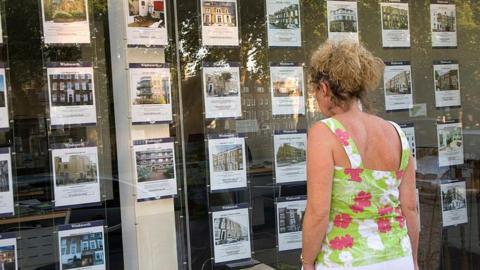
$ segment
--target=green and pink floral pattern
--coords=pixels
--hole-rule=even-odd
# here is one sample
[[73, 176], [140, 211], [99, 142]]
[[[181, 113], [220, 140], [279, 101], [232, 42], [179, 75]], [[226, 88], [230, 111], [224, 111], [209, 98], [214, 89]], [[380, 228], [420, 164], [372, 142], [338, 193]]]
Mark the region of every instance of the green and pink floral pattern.
[[340, 122], [332, 117], [323, 121], [332, 131], [343, 145], [351, 163], [351, 168], [335, 167], [329, 223], [326, 236], [322, 245], [322, 249], [317, 258], [317, 263], [329, 267], [348, 267], [363, 266], [378, 263], [411, 255], [411, 246], [407, 231], [405, 219], [401, 211], [399, 197], [399, 186], [409, 160], [410, 152], [408, 141], [400, 127], [392, 122], [401, 138], [402, 146], [402, 156], [400, 168], [396, 171], [381, 171], [364, 168], [358, 149], [346, 130]]

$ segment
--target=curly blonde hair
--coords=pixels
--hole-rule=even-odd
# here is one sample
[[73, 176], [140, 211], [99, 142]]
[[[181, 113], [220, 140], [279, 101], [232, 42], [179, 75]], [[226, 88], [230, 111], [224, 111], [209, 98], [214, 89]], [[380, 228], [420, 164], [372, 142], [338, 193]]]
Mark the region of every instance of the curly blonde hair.
[[331, 98], [332, 102], [336, 105], [344, 108], [350, 105], [352, 100], [359, 99], [366, 108], [369, 108], [368, 100], [366, 95], [367, 91], [376, 89], [383, 74], [384, 64], [382, 60], [375, 56], [361, 45], [357, 43], [345, 41], [335, 43], [328, 41], [319, 47], [314, 53], [311, 58], [310, 69], [310, 82], [317, 86], [323, 82], [327, 82], [332, 93]]

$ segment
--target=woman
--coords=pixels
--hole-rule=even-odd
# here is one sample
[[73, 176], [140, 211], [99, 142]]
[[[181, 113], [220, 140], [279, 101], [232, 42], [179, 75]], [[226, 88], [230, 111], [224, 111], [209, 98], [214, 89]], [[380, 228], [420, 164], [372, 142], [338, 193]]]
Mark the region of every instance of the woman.
[[374, 270], [379, 269], [400, 270], [410, 270], [417, 269], [418, 224], [416, 208], [415, 172], [408, 141], [398, 125], [362, 111], [360, 104], [367, 106], [366, 99], [367, 91], [376, 89], [384, 68], [382, 60], [374, 56], [359, 44], [344, 42], [340, 43], [327, 43], [319, 48], [313, 55], [311, 63], [311, 86], [322, 114], [329, 117], [310, 128], [308, 138], [307, 164], [308, 176], [307, 186], [308, 192], [307, 206], [303, 223], [303, 249], [301, 258], [304, 270], [337, 269]]

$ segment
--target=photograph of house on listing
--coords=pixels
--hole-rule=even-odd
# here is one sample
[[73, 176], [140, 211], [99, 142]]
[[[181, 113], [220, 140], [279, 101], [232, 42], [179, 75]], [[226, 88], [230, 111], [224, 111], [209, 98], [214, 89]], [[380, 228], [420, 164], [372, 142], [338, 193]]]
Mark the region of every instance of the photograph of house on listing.
[[357, 14], [356, 10], [343, 7], [331, 10], [329, 16], [329, 32], [357, 32]]
[[300, 26], [300, 11], [298, 2], [294, 4], [288, 3], [283, 4], [279, 4], [272, 6], [270, 15], [268, 13], [268, 21], [270, 29], [298, 29]]
[[159, 180], [170, 179], [174, 178], [174, 160], [173, 149], [169, 148], [165, 148], [163, 149], [153, 149], [146, 151], [140, 151], [136, 152], [136, 156], [137, 176], [138, 182], [145, 182]]
[[6, 97], [5, 80], [5, 76], [2, 74], [0, 74], [0, 108], [5, 108], [6, 106]]
[[105, 265], [103, 244], [104, 245], [102, 232], [95, 232], [89, 233], [61, 237], [60, 242], [62, 270], [71, 269], [82, 269], [85, 267], [89, 267], [103, 265]]
[[128, 0], [129, 16], [133, 18], [133, 22], [128, 23], [128, 27], [140, 27], [161, 28], [165, 28], [165, 0]]
[[206, 70], [205, 83], [205, 88], [207, 97], [235, 97], [239, 95], [239, 75], [238, 70], [232, 69], [227, 70], [216, 70], [212, 72]]
[[411, 75], [409, 70], [400, 70], [396, 72], [389, 72], [385, 74], [385, 91], [387, 96], [392, 95], [404, 95], [411, 94], [412, 89], [411, 82]]
[[52, 106], [69, 106], [92, 105], [94, 104], [94, 100], [93, 77], [91, 73], [86, 73], [64, 72], [66, 73], [54, 74], [50, 74], [49, 80], [51, 92], [51, 100]]
[[67, 155], [55, 156], [54, 158], [55, 174], [56, 186], [63, 186], [74, 185], [78, 184], [97, 182], [97, 157], [93, 154], [76, 154], [72, 155], [68, 154]]
[[215, 245], [221, 245], [234, 243], [242, 241], [248, 241], [248, 227], [244, 224], [242, 224], [237, 221], [227, 217], [222, 217], [218, 218], [214, 218], [213, 224], [214, 228]]
[[304, 165], [306, 162], [306, 147], [305, 143], [301, 142], [292, 142], [290, 143], [284, 143], [279, 146], [276, 153], [276, 161], [278, 167], [284, 167], [294, 165]]
[[160, 74], [157, 75], [149, 75], [137, 77], [131, 79], [136, 79], [136, 89], [135, 96], [133, 101], [133, 105], [146, 104], [170, 104], [170, 76], [163, 76]]
[[86, 0], [42, 0], [44, 9], [44, 18], [46, 22], [63, 23], [67, 23], [80, 22], [87, 21], [86, 4]]
[[449, 91], [458, 90], [460, 89], [459, 84], [459, 71], [457, 66], [452, 64], [452, 68], [448, 68], [444, 66], [444, 68], [435, 68], [435, 87], [436, 91]]
[[279, 72], [271, 72], [272, 77], [273, 97], [298, 97], [303, 96], [302, 86], [303, 80], [295, 70], [279, 70]]
[[297, 207], [293, 206], [281, 207], [278, 208], [278, 222], [279, 222], [278, 226], [280, 234], [285, 233], [297, 232], [302, 230], [303, 217], [305, 210], [305, 206], [301, 207]]
[[1, 160], [0, 163], [0, 192], [8, 192], [10, 189], [10, 184], [9, 165], [9, 161], [7, 160]]
[[221, 27], [219, 26], [235, 27], [237, 26], [236, 11], [236, 3], [229, 1], [202, 1], [202, 10], [203, 8], [202, 17], [202, 21], [204, 26], [214, 26]]
[[218, 145], [214, 147], [213, 152], [213, 160], [210, 162], [213, 162], [213, 170], [216, 172], [234, 171], [238, 171], [243, 170], [243, 144], [229, 144], [227, 145]]
[[437, 5], [432, 7], [431, 13], [431, 17], [432, 31], [435, 32], [456, 32], [456, 18], [455, 9], [454, 5]]
[[16, 263], [16, 252], [15, 245], [7, 245], [3, 246], [0, 246], [0, 269], [3, 270], [17, 270]]

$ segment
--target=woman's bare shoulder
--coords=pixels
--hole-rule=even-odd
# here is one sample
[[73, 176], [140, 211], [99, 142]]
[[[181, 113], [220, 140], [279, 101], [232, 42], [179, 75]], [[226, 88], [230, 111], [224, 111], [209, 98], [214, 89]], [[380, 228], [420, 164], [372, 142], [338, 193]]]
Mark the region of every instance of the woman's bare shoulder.
[[309, 128], [308, 133], [308, 139], [311, 141], [316, 141], [327, 142], [331, 140], [335, 139], [335, 136], [327, 125], [321, 121], [318, 121]]

